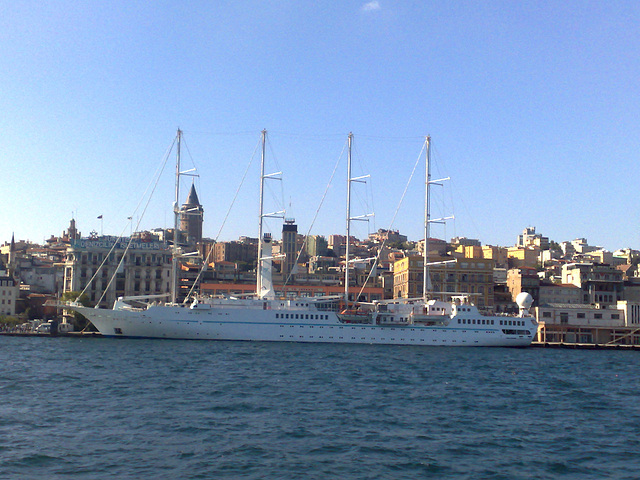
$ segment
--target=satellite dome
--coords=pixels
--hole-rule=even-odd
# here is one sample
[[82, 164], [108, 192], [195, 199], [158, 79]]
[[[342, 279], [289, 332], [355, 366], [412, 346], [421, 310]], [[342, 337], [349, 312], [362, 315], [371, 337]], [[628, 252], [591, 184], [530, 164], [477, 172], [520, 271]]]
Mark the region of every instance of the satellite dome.
[[517, 295], [516, 300], [517, 305], [521, 308], [528, 309], [531, 307], [534, 301], [533, 297], [528, 293], [526, 292], [521, 292], [521, 293]]

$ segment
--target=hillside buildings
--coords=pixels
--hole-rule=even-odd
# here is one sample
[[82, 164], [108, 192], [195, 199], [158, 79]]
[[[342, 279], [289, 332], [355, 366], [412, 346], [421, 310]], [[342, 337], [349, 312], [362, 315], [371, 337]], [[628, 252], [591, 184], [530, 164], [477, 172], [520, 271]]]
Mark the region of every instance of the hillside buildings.
[[[119, 296], [157, 295], [167, 298], [172, 289], [171, 269], [174, 237], [178, 244], [178, 300], [195, 290], [203, 294], [244, 295], [254, 291], [258, 238], [243, 236], [236, 240], [216, 242], [202, 237], [204, 211], [193, 184], [180, 210], [179, 231], [160, 229], [135, 233], [129, 238], [92, 235], [82, 238], [74, 219], [60, 237], [50, 237], [44, 246], [12, 241], [0, 246], [0, 315], [50, 315], [43, 307], [45, 300], [59, 297], [65, 292], [84, 292], [91, 304], [109, 308]], [[523, 230], [514, 247], [484, 245], [477, 239], [457, 237], [448, 242], [434, 238], [429, 239], [429, 260], [447, 262], [429, 267], [428, 285], [430, 297], [446, 299], [461, 294], [470, 295], [479, 308], [488, 312], [512, 312], [516, 310], [514, 301], [519, 292], [531, 293], [542, 325], [541, 334], [547, 339], [637, 339], [628, 329], [640, 329], [640, 251], [624, 248], [613, 253], [591, 245], [583, 238], [557, 244], [530, 227]], [[350, 300], [368, 301], [422, 297], [424, 240], [412, 242], [398, 231], [381, 229], [362, 240], [350, 237], [350, 250], [355, 259], [350, 277]], [[301, 236], [294, 219], [285, 219], [282, 228], [282, 239], [273, 241], [274, 284], [281, 295], [343, 295], [346, 237], [340, 234]]]

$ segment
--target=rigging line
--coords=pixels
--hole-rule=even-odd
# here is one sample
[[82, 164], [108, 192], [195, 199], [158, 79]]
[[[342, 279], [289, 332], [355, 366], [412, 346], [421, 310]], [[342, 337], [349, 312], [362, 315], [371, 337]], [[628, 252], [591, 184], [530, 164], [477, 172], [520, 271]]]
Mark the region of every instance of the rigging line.
[[[113, 252], [117, 244], [122, 237], [127, 227], [131, 224], [133, 216], [137, 212], [149, 189], [153, 183], [153, 179], [155, 178], [155, 184], [151, 193], [147, 201], [147, 207], [157, 186], [170, 154], [176, 142], [177, 138], [176, 136], [170, 146], [165, 153], [164, 158], [153, 177], [135, 208], [131, 217], [129, 217], [129, 222], [125, 226], [103, 261], [85, 287], [80, 293], [76, 299], [76, 303], [82, 294], [84, 294], [96, 277], [98, 273], [104, 266], [108, 258]], [[108, 290], [122, 262], [122, 259], [104, 290], [102, 295], [98, 301], [98, 305], [102, 301]], [[146, 208], [138, 220], [138, 227], [144, 215]], [[128, 245], [131, 243], [131, 237]]]
[[191, 133], [195, 133], [200, 135], [217, 136], [247, 136], [251, 135], [251, 136], [255, 135], [255, 130], [247, 131], [233, 132], [229, 131], [223, 132], [215, 132], [199, 130], [190, 130]]
[[163, 158], [163, 160], [149, 183], [135, 208], [131, 216], [132, 217], [137, 213], [147, 194], [152, 185], [154, 184], [152, 194], [151, 192], [150, 197], [152, 196], [154, 191], [165, 168], [169, 157], [175, 145], [177, 140], [177, 135], [173, 141], [167, 149]]
[[[127, 228], [132, 222], [132, 217], [129, 217], [129, 221], [125, 225], [118, 238], [113, 244], [111, 248], [105, 257], [103, 261], [96, 271], [91, 279], [81, 294], [85, 292], [85, 291], [91, 283], [96, 277], [98, 273], [104, 266], [108, 259], [114, 251], [116, 246], [120, 240], [123, 236]], [[113, 279], [117, 274], [119, 268], [119, 264], [107, 285], [103, 290], [103, 292], [97, 303], [98, 306], [100, 304], [106, 295], [111, 284]]]
[[213, 241], [217, 242], [228, 219], [232, 209], [237, 199], [239, 192], [243, 185], [248, 174], [250, 168], [258, 150], [260, 146], [260, 141], [256, 146], [248, 164], [243, 175], [240, 183], [234, 195], [231, 203], [218, 232], [218, 233]]
[[357, 136], [361, 138], [365, 138], [370, 140], [401, 141], [416, 140], [420, 140], [424, 139], [424, 136], [388, 136], [376, 135], [358, 134]]
[[[365, 194], [363, 197], [361, 189], [352, 189], [352, 199], [357, 200], [362, 210], [367, 213], [371, 212], [373, 208], [369, 208], [367, 193], [367, 189], [365, 186]], [[353, 153], [361, 172], [369, 170], [364, 168], [364, 163], [357, 147], [357, 142], [353, 141], [352, 146]], [[370, 223], [369, 218], [364, 219], [364, 223], [366, 223], [367, 233], [370, 233]], [[364, 183], [368, 185], [370, 178], [370, 175]], [[356, 228], [358, 235], [360, 235], [360, 230]], [[352, 225], [352, 231], [354, 228]]]
[[[375, 212], [373, 201], [373, 194], [371, 181], [373, 177], [369, 176], [366, 181], [365, 195], [363, 196], [361, 192], [357, 189], [353, 192], [366, 212]], [[357, 146], [357, 142], [353, 142], [354, 155], [362, 172], [366, 172], [370, 171], [369, 167], [365, 168], [365, 164]], [[367, 219], [367, 228], [370, 229], [370, 223]], [[368, 205], [370, 201], [371, 205]], [[375, 222], [375, 216], [373, 216]]]
[[[324, 192], [319, 205], [312, 220], [311, 224], [308, 229], [304, 239], [302, 247], [299, 251], [294, 264], [294, 269], [300, 259], [307, 243], [309, 235], [317, 219], [320, 210], [325, 200], [340, 163], [348, 144], [346, 141], [343, 145], [342, 151], [339, 156]], [[288, 285], [293, 273], [289, 271], [289, 275], [283, 285], [283, 289]]]
[[[220, 236], [227, 221], [240, 191], [243, 185], [258, 150], [262, 142], [258, 142], [243, 175], [240, 183], [235, 193], [231, 203], [213, 243], [216, 244]], [[211, 255], [215, 248], [211, 248], [207, 254], [202, 268], [200, 268], [199, 272], [183, 302], [184, 304], [192, 294], [210, 260]]]
[[[426, 140], [417, 158], [410, 176], [391, 221], [388, 230], [391, 230], [407, 192], [410, 184], [418, 166], [421, 158], [426, 147]], [[388, 236], [383, 241], [380, 247], [377, 255], [374, 261], [374, 267], [378, 264], [380, 257], [382, 253], [387, 240]], [[374, 268], [372, 267], [362, 287], [356, 298], [359, 298], [370, 279], [371, 279]]]
[[[150, 204], [154, 193], [159, 183], [160, 178], [168, 161], [169, 155], [173, 148], [173, 143], [172, 148], [168, 150], [163, 163], [162, 168], [157, 176], [156, 181], [150, 193], [141, 215], [139, 216], [135, 227], [135, 231], [139, 231], [139, 227]], [[129, 249], [133, 241], [133, 235], [131, 235], [123, 253], [120, 261], [116, 269], [111, 277], [103, 294], [104, 296], [116, 277], [118, 271], [124, 262]], [[173, 242], [175, 247], [178, 236], [176, 230], [173, 233]], [[176, 136], [174, 143], [176, 142], [178, 137]], [[133, 221], [131, 215], [131, 222]]]
[[[186, 149], [189, 157], [193, 166], [197, 173], [199, 170], [196, 164], [187, 144], [184, 136], [184, 132], [181, 133], [183, 133], [182, 138], [182, 144]], [[199, 179], [199, 173], [197, 176]]]
[[277, 156], [276, 156], [269, 138], [270, 137], [269, 132], [266, 136], [266, 142], [270, 152], [272, 160], [275, 166], [277, 171], [282, 171], [282, 169], [279, 164]]
[[337, 133], [315, 134], [302, 134], [287, 132], [269, 130], [269, 134], [275, 134], [278, 136], [282, 136], [299, 138], [317, 140], [332, 140], [338, 137], [343, 137], [345, 133]]

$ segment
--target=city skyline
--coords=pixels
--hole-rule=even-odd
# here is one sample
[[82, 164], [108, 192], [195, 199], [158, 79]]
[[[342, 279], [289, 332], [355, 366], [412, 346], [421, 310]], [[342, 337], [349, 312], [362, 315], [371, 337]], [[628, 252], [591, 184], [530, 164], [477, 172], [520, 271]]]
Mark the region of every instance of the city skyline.
[[[193, 162], [201, 175], [194, 180], [205, 212], [204, 236], [215, 238], [264, 127], [270, 133], [270, 157], [283, 172], [283, 202], [304, 235], [310, 226], [336, 162], [341, 159], [321, 215], [309, 234], [344, 233], [344, 146], [348, 132], [355, 132], [357, 171], [371, 175], [369, 188], [376, 217], [368, 231], [392, 227], [417, 240], [421, 237], [421, 166], [394, 223], [390, 223], [426, 134], [433, 136], [435, 175], [453, 178], [443, 189], [442, 214], [454, 214], [457, 220], [432, 236], [447, 239], [458, 236], [480, 239], [484, 244], [511, 245], [520, 231], [530, 225], [557, 242], [583, 237], [610, 250], [640, 247], [640, 238], [631, 213], [639, 208], [634, 181], [639, 172], [637, 128], [640, 115], [638, 34], [639, 6], [633, 2], [568, 2], [540, 5], [470, 2], [411, 4], [379, 1], [326, 4], [239, 2], [227, 5], [191, 4], [189, 10], [164, 2], [149, 5], [121, 2], [104, 5], [64, 2], [53, 5], [29, 3], [3, 5], [0, 70], [3, 86], [0, 95], [5, 206], [0, 224], [0, 244], [14, 238], [40, 243], [52, 234], [60, 235], [74, 216], [84, 236], [93, 230], [114, 235], [136, 229], [126, 224], [156, 170], [179, 127], [185, 131], [187, 165]], [[257, 164], [254, 158], [242, 193], [219, 239], [257, 236]], [[172, 226], [172, 168], [169, 164], [139, 229]], [[355, 235], [362, 238], [367, 230], [361, 225]], [[183, 183], [183, 203], [190, 181]]]

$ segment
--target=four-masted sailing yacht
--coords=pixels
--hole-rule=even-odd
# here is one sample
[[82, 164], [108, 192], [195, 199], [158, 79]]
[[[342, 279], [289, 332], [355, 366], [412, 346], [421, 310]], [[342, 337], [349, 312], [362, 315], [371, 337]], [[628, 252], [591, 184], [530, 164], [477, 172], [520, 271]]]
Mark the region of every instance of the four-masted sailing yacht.
[[[518, 317], [494, 316], [482, 316], [466, 297], [455, 297], [452, 302], [427, 299], [426, 284], [423, 299], [382, 301], [363, 306], [364, 310], [348, 309], [336, 314], [337, 299], [328, 297], [304, 298], [278, 298], [272, 282], [272, 240], [270, 234], [263, 234], [263, 219], [269, 215], [263, 212], [264, 181], [279, 174], [265, 175], [265, 151], [266, 131], [263, 130], [260, 183], [259, 247], [256, 291], [255, 296], [248, 298], [197, 297], [184, 304], [176, 304], [175, 297], [167, 304], [149, 304], [142, 308], [133, 305], [127, 297], [118, 298], [111, 309], [90, 308], [74, 303], [63, 307], [79, 312], [95, 325], [101, 334], [108, 337], [270, 341], [414, 345], [435, 346], [526, 346], [530, 344], [537, 330], [535, 319], [526, 312], [531, 305], [531, 297], [527, 296], [520, 301], [521, 312]], [[347, 198], [347, 239], [349, 234], [351, 182], [359, 180], [351, 177], [351, 145], [353, 136], [349, 134]], [[427, 136], [425, 231], [428, 240], [429, 141]], [[345, 303], [349, 304], [349, 249], [347, 248], [345, 280]], [[427, 269], [423, 278], [429, 278]], [[425, 258], [425, 269], [429, 265]]]

